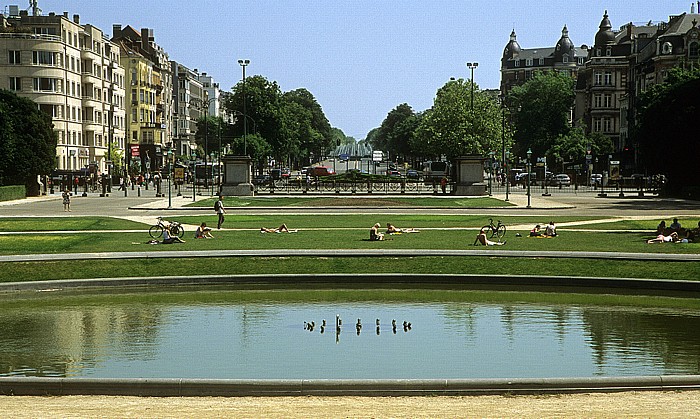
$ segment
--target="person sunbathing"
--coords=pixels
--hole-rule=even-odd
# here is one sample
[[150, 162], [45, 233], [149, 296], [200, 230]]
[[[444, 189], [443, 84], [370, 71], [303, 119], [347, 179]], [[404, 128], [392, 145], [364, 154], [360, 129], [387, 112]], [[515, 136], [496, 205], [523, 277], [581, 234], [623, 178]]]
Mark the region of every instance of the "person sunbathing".
[[390, 234], [411, 233], [415, 233], [420, 232], [416, 229], [412, 228], [401, 229], [390, 223], [387, 223], [387, 227], [386, 234]]
[[263, 233], [280, 233], [284, 232], [289, 233], [294, 233], [298, 231], [299, 230], [293, 229], [295, 230], [291, 230], [285, 225], [287, 224], [283, 224], [278, 227], [273, 229], [269, 228], [261, 227], [260, 232]]
[[476, 239], [478, 243], [479, 243], [485, 246], [492, 246], [496, 245], [497, 246], [504, 245], [506, 244], [505, 240], [504, 242], [496, 242], [488, 240], [487, 236], [486, 235], [485, 229], [482, 228], [478, 234]]
[[666, 236], [662, 235], [664, 234], [659, 234], [656, 238], [647, 240], [647, 243], [664, 243], [671, 242], [675, 243], [680, 241], [680, 238], [676, 232], [672, 232], [670, 235]]
[[371, 227], [370, 232], [370, 236], [369, 240], [372, 241], [379, 241], [384, 240], [384, 234], [378, 231], [378, 230], [381, 226], [378, 222]]

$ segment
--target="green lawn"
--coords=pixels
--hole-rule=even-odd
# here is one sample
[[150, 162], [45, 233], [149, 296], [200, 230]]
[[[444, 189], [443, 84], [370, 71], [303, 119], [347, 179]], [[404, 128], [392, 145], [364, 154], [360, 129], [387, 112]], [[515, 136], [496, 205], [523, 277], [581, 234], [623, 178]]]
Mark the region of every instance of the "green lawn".
[[[480, 257], [430, 257], [322, 258], [293, 256], [293, 249], [486, 249], [472, 246], [478, 227], [488, 222], [487, 216], [425, 215], [227, 215], [225, 226], [236, 230], [214, 230], [215, 240], [194, 240], [190, 231], [185, 236], [186, 243], [171, 245], [148, 245], [148, 225], [110, 218], [73, 217], [0, 219], [0, 230], [5, 232], [24, 231], [29, 233], [0, 235], [0, 255], [52, 253], [182, 250], [186, 251], [228, 249], [290, 249], [290, 257], [183, 258], [169, 259], [65, 261], [34, 263], [2, 263], [1, 281], [106, 277], [205, 274], [345, 273], [383, 273], [528, 274], [638, 278], [659, 278], [697, 280], [700, 276], [700, 262], [681, 262], [683, 254], [700, 254], [700, 243], [680, 244], [647, 244], [646, 240], [654, 235], [656, 221], [624, 221], [580, 226], [591, 231], [573, 231], [560, 227], [560, 236], [552, 239], [527, 237], [526, 230], [520, 231], [520, 238], [512, 228], [506, 236], [507, 244], [496, 249], [504, 250], [633, 252], [638, 253], [677, 253], [679, 262], [659, 262], [533, 258]], [[367, 242], [369, 226], [374, 223], [390, 221], [401, 227], [415, 227], [421, 229], [421, 233], [396, 235], [383, 242]], [[260, 226], [275, 227], [282, 222], [301, 231], [291, 234], [259, 233]], [[213, 226], [217, 221], [213, 214], [198, 216], [177, 217], [179, 221], [194, 225], [204, 221]], [[528, 226], [534, 223], [535, 217], [501, 217], [507, 225], [521, 224]], [[558, 223], [601, 218], [570, 216], [555, 218]], [[60, 230], [80, 230], [79, 233], [61, 233]], [[134, 233], [109, 230], [143, 230]], [[602, 228], [616, 230], [634, 230], [621, 232], [606, 231]], [[48, 234], [39, 230], [60, 231]]]

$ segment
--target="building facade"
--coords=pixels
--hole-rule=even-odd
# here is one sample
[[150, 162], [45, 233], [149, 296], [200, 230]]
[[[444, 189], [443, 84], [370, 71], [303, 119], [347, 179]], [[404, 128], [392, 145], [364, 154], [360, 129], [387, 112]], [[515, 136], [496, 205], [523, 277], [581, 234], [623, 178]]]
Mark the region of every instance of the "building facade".
[[184, 155], [191, 156], [195, 154], [197, 148], [197, 144], [195, 140], [197, 129], [197, 121], [201, 119], [208, 111], [207, 93], [199, 79], [200, 76], [196, 70], [192, 70], [181, 64], [175, 61], [171, 61], [172, 72], [174, 79], [173, 97], [174, 105], [174, 121], [175, 125], [173, 143], [178, 155]]
[[131, 174], [160, 171], [164, 165], [168, 147], [172, 145], [173, 134], [172, 129], [173, 116], [172, 95], [172, 74], [167, 53], [154, 42], [153, 30], [146, 28], [137, 31], [130, 26], [124, 28], [120, 25], [114, 25], [112, 41], [119, 46], [121, 62], [124, 67], [126, 83], [126, 93], [128, 97], [126, 103], [128, 149], [126, 155], [127, 165]]
[[534, 48], [524, 49], [519, 45], [515, 31], [511, 33], [509, 41], [504, 50], [501, 62], [501, 79], [500, 94], [505, 98], [512, 88], [523, 84], [539, 71], [555, 71], [564, 72], [576, 78], [579, 70], [583, 65], [588, 52], [588, 46], [576, 47], [569, 37], [568, 29], [564, 25], [560, 38], [554, 47]]
[[668, 22], [638, 24], [628, 23], [614, 31], [606, 10], [596, 35], [594, 48], [590, 49], [588, 58], [579, 75], [576, 86], [576, 121], [582, 123], [587, 133], [600, 133], [612, 138], [615, 150], [613, 159], [621, 161], [622, 169], [628, 174], [634, 171], [637, 166], [636, 146], [630, 136], [630, 128], [635, 122], [638, 97], [654, 84], [665, 82], [670, 68], [700, 66], [700, 16], [692, 5], [691, 13], [670, 16]]
[[0, 79], [3, 87], [34, 101], [40, 109], [52, 116], [55, 129], [58, 134], [57, 154], [55, 167], [60, 171], [75, 172], [88, 168], [101, 173], [108, 173], [111, 169], [110, 161], [123, 154], [125, 142], [125, 112], [124, 69], [120, 64], [117, 46], [109, 41], [102, 31], [90, 25], [81, 25], [79, 15], [74, 15], [70, 20], [67, 14], [29, 15], [28, 11], [18, 11], [16, 6], [11, 8], [10, 15], [1, 17], [0, 50]]

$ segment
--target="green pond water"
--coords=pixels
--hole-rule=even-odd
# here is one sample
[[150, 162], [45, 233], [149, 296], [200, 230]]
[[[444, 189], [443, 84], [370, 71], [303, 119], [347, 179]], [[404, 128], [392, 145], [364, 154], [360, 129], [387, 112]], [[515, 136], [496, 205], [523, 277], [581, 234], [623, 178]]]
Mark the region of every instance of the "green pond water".
[[[242, 290], [215, 288], [205, 290], [175, 289], [156, 291], [111, 290], [100, 294], [53, 292], [0, 296], [0, 376], [102, 377], [117, 378], [340, 379], [573, 377], [678, 374], [700, 374], [700, 305], [696, 299], [467, 290]], [[335, 326], [337, 314], [343, 323], [339, 329]], [[313, 331], [304, 325], [314, 321]], [[410, 329], [402, 324], [410, 321]]]

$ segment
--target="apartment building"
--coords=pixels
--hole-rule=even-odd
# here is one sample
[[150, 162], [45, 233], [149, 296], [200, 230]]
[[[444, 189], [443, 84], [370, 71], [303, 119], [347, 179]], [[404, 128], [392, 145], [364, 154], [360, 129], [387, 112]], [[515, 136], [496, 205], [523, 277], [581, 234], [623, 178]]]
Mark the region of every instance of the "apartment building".
[[121, 62], [125, 72], [127, 98], [126, 103], [128, 150], [125, 154], [130, 173], [158, 172], [164, 165], [164, 160], [173, 138], [172, 124], [173, 120], [173, 81], [168, 54], [155, 43], [152, 29], [142, 28], [139, 32], [130, 26], [123, 27], [117, 24], [113, 26], [112, 42], [119, 46]]
[[595, 38], [595, 43], [583, 68], [579, 73], [576, 88], [576, 121], [582, 121], [588, 133], [597, 132], [610, 137], [615, 145], [614, 159], [621, 161], [623, 171], [629, 173], [637, 167], [636, 147], [630, 136], [630, 127], [634, 124], [638, 97], [652, 85], [664, 82], [670, 69], [678, 66], [687, 67], [700, 65], [700, 16], [693, 3], [690, 13], [670, 16], [668, 22], [627, 23], [614, 31], [606, 10]]
[[195, 139], [197, 128], [197, 121], [208, 113], [208, 98], [207, 93], [199, 79], [199, 75], [196, 69], [192, 70], [181, 64], [175, 61], [171, 61], [173, 80], [174, 122], [175, 126], [174, 130], [173, 145], [176, 150], [176, 154], [189, 156], [193, 154], [197, 146]]
[[73, 15], [71, 20], [66, 12], [60, 15], [53, 13], [43, 16], [38, 14], [38, 9], [34, 8], [34, 16], [16, 6], [10, 6], [8, 17], [0, 14], [0, 86], [34, 101], [40, 109], [51, 115], [58, 138], [55, 167], [60, 171], [72, 173], [85, 169], [107, 173], [111, 170], [110, 162], [122, 155], [125, 144], [125, 130], [124, 69], [119, 62], [118, 48], [104, 34], [101, 30], [90, 25], [81, 25], [79, 15]]
[[514, 86], [518, 86], [523, 84], [539, 71], [558, 71], [567, 73], [573, 77], [577, 77], [578, 71], [583, 65], [588, 52], [588, 46], [576, 47], [569, 37], [568, 28], [564, 26], [560, 37], [554, 47], [528, 48], [521, 48], [514, 29], [511, 34], [509, 41], [504, 49], [501, 62], [501, 78], [500, 93], [502, 97], [506, 96]]

